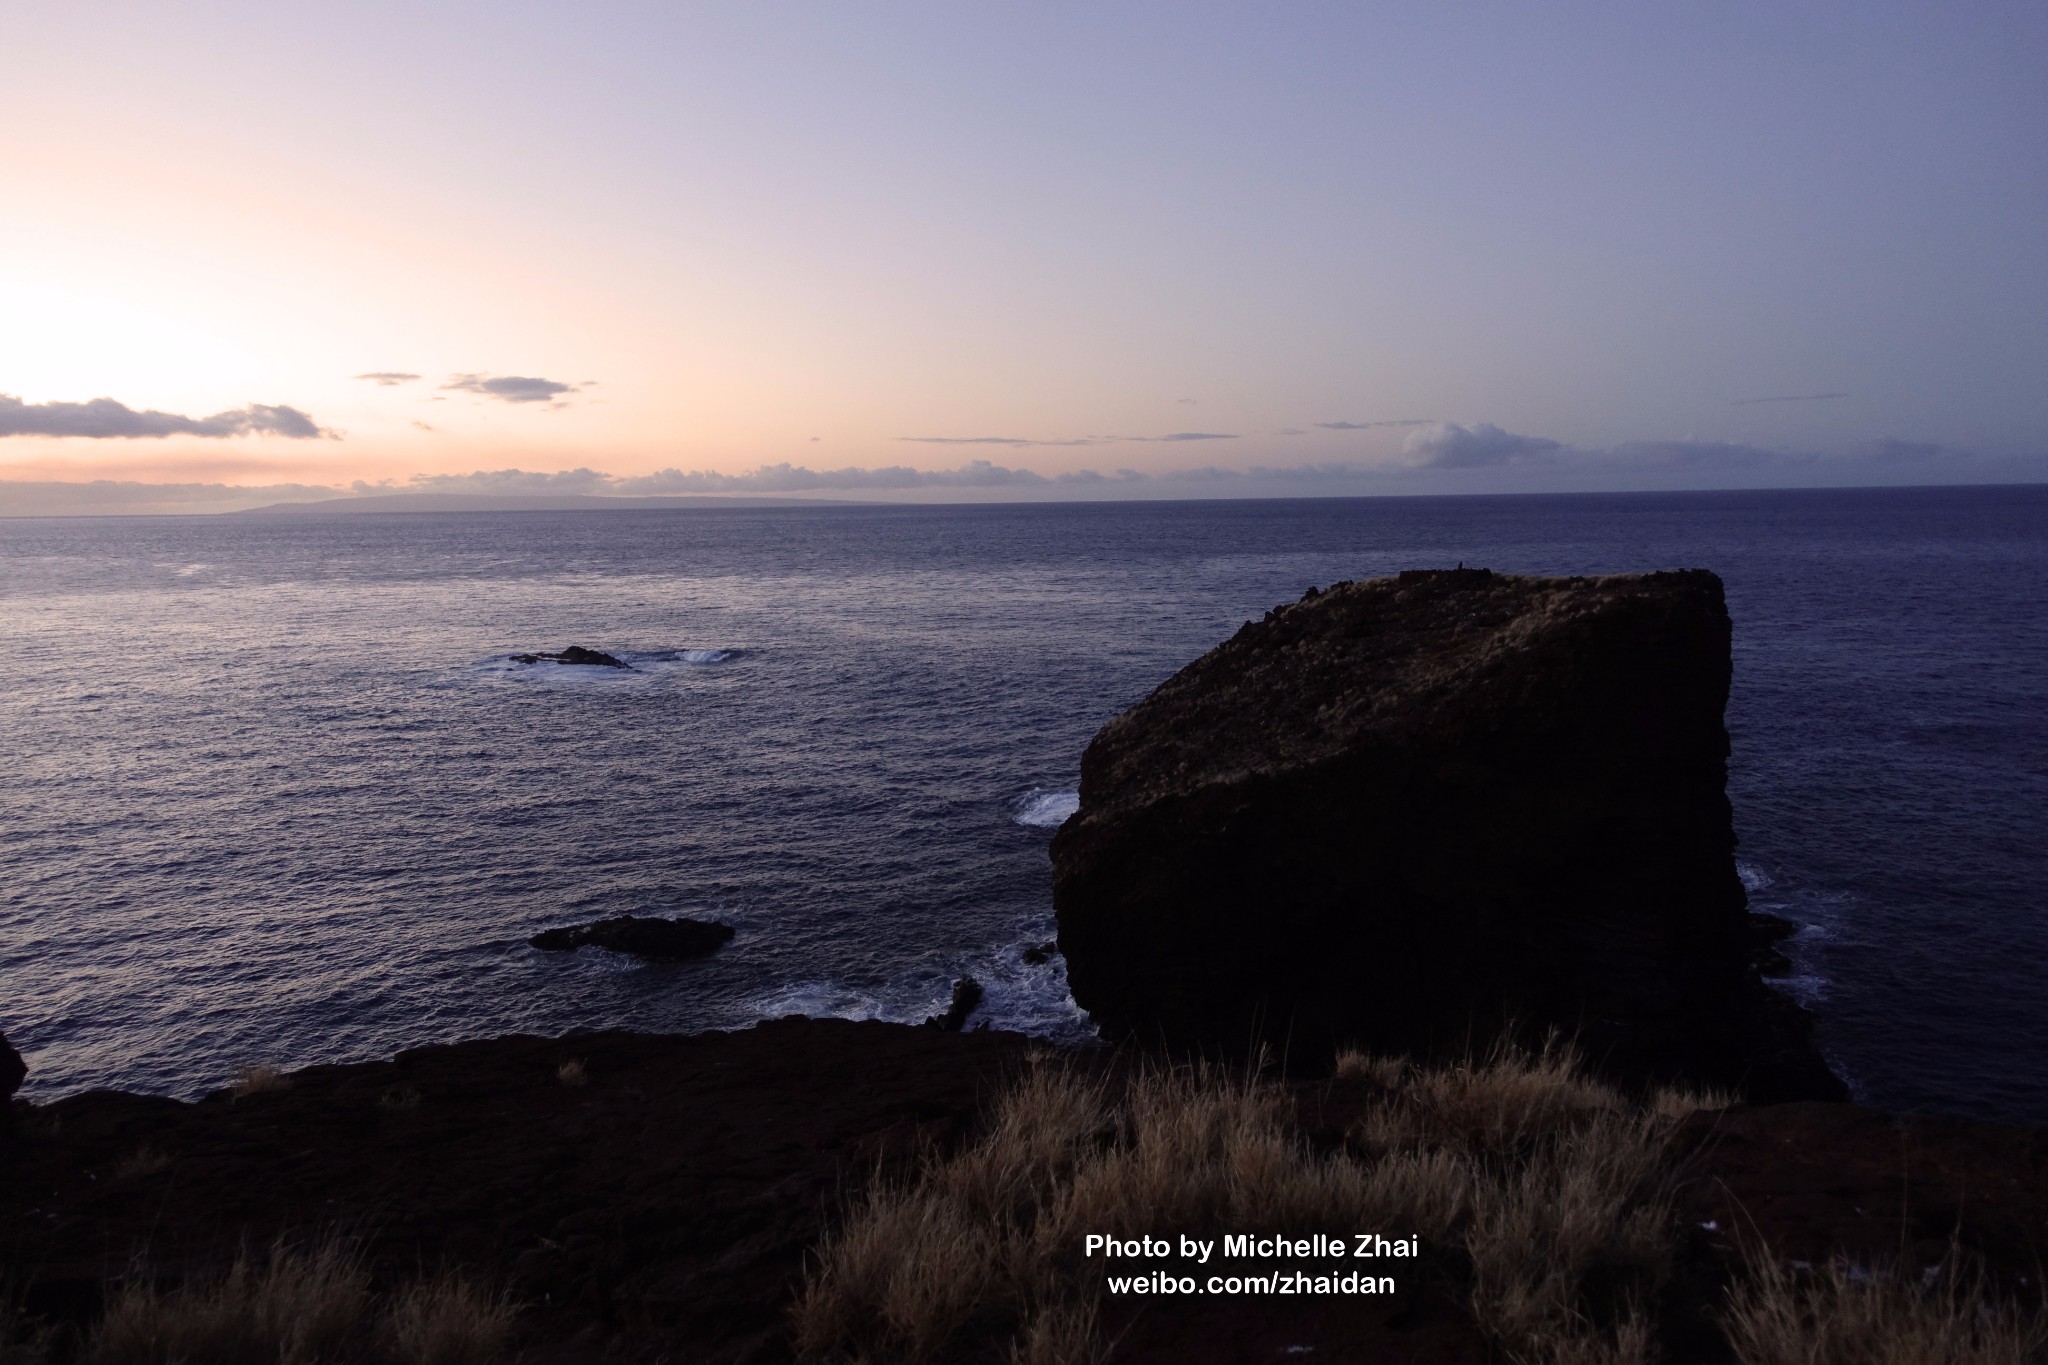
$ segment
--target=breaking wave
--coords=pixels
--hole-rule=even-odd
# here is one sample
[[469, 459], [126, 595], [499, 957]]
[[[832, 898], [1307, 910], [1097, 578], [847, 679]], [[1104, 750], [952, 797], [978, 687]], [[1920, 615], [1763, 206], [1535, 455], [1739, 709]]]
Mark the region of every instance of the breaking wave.
[[1034, 789], [1012, 803], [1013, 817], [1017, 824], [1035, 828], [1049, 829], [1057, 828], [1078, 812], [1080, 796], [1074, 791]]
[[1050, 937], [1051, 926], [1045, 923], [1016, 943], [962, 957], [942, 971], [928, 968], [899, 976], [879, 986], [865, 987], [830, 978], [798, 981], [752, 999], [747, 1008], [758, 1019], [795, 1015], [915, 1024], [946, 1010], [954, 980], [971, 975], [984, 989], [983, 1001], [968, 1018], [967, 1028], [982, 1026], [1040, 1037], [1062, 1045], [1081, 1046], [1099, 1041], [1095, 1029], [1069, 992], [1063, 959], [1056, 955], [1038, 965], [1025, 962], [1022, 949]]

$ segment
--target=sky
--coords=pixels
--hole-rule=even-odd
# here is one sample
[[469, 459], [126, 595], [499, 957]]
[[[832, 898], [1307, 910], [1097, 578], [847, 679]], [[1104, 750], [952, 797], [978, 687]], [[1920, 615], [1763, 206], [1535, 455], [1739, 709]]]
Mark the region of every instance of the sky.
[[2048, 13], [2039, 3], [1237, 3], [463, 4], [77, 3], [10, 10], [0, 145], [0, 512], [206, 510], [357, 491], [732, 493], [904, 499], [1306, 495], [2029, 481], [2048, 477]]

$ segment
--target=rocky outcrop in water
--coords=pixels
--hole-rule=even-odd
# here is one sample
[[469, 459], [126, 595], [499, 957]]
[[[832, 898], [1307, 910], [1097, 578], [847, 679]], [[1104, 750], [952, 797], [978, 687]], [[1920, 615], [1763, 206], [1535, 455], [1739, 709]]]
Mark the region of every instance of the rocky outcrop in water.
[[1568, 579], [1516, 577], [1462, 569], [1335, 585], [1246, 626], [1100, 731], [1083, 757], [1080, 808], [1052, 841], [1059, 938], [1074, 996], [1109, 1035], [1236, 1053], [1263, 1039], [1308, 1062], [1343, 1044], [1442, 1054], [1494, 1037], [1502, 1025], [1573, 1033], [1597, 1070], [1633, 1082], [1677, 1079], [1740, 1087], [1755, 1098], [1835, 1098], [1845, 1093], [1808, 1041], [1807, 1016], [1759, 981], [1725, 789], [1731, 628], [1719, 579], [1706, 571]]
[[961, 1032], [970, 1014], [981, 1004], [984, 997], [984, 988], [973, 977], [963, 977], [955, 982], [948, 1007], [944, 1012], [930, 1016], [924, 1022], [925, 1026], [951, 1032]]
[[721, 923], [683, 918], [670, 919], [625, 915], [573, 926], [548, 929], [529, 938], [530, 946], [547, 951], [572, 951], [586, 944], [651, 960], [680, 960], [707, 956], [735, 936], [735, 928]]
[[519, 654], [511, 656], [514, 663], [533, 664], [545, 661], [576, 666], [596, 666], [630, 670], [630, 665], [607, 653], [572, 645], [558, 653]]

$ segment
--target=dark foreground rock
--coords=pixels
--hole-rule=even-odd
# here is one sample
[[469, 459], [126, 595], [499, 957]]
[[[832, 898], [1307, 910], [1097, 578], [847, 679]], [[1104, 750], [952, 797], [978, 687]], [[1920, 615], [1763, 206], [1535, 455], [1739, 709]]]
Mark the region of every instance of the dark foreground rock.
[[[1024, 1037], [794, 1018], [735, 1033], [674, 1037], [607, 1032], [554, 1040], [514, 1037], [419, 1049], [389, 1062], [311, 1068], [291, 1074], [289, 1087], [236, 1100], [223, 1091], [195, 1103], [102, 1091], [19, 1111], [23, 1139], [0, 1153], [0, 1285], [25, 1290], [32, 1313], [83, 1322], [141, 1251], [159, 1276], [218, 1273], [246, 1241], [259, 1246], [281, 1231], [304, 1237], [334, 1228], [363, 1235], [379, 1282], [404, 1284], [423, 1267], [464, 1267], [510, 1289], [521, 1305], [523, 1362], [788, 1360], [784, 1317], [806, 1255], [850, 1193], [879, 1171], [904, 1173], [923, 1150], [960, 1141], [989, 1097], [1023, 1068]], [[563, 1085], [556, 1068], [580, 1060], [588, 1083]]]
[[[223, 1091], [195, 1103], [103, 1091], [15, 1109], [20, 1140], [0, 1150], [0, 1280], [35, 1317], [82, 1325], [140, 1256], [163, 1279], [218, 1274], [243, 1246], [338, 1228], [360, 1236], [379, 1289], [409, 1283], [424, 1267], [458, 1269], [509, 1290], [519, 1307], [523, 1365], [789, 1362], [786, 1313], [811, 1251], [870, 1180], [905, 1177], [927, 1153], [952, 1151], [981, 1132], [990, 1100], [1027, 1070], [1043, 1043], [1007, 1033], [962, 1033], [869, 1022], [789, 1019], [734, 1033], [673, 1037], [611, 1032], [556, 1039], [510, 1037], [408, 1051], [392, 1061], [299, 1070], [285, 1087], [235, 1100]], [[1699, 1115], [1690, 1123], [1681, 1207], [1697, 1233], [1684, 1248], [1672, 1282], [1704, 1314], [1721, 1303], [1740, 1234], [1819, 1265], [1839, 1251], [1867, 1266], [1904, 1254], [1935, 1257], [1951, 1235], [2001, 1277], [2034, 1277], [2048, 1210], [2048, 1133], [2034, 1129], [1890, 1116], [1846, 1105], [1800, 1104]], [[1497, 1358], [1457, 1311], [1421, 1293], [1385, 1303], [1326, 1296], [1220, 1296], [1109, 1305], [1120, 1365], [1236, 1365], [1310, 1358], [1485, 1365]], [[1378, 1099], [1370, 1083], [1315, 1080], [1296, 1087], [1302, 1133], [1317, 1148], [1333, 1148]], [[1728, 1358], [1711, 1343], [1665, 1354], [1676, 1365]], [[558, 1068], [579, 1061], [584, 1084], [564, 1085]], [[1067, 1063], [1103, 1065], [1100, 1052]]]
[[9, 1042], [4, 1033], [0, 1033], [0, 1146], [4, 1146], [10, 1139], [12, 1132], [12, 1098], [26, 1077], [27, 1069], [25, 1062]]
[[529, 938], [530, 946], [547, 951], [572, 951], [586, 944], [651, 960], [683, 960], [706, 956], [734, 937], [735, 928], [721, 923], [683, 918], [670, 919], [627, 915], [544, 931]]
[[18, 1052], [9, 1042], [4, 1033], [0, 1033], [0, 1105], [4, 1105], [19, 1088], [27, 1073], [26, 1065]]
[[1595, 1069], [1630, 1082], [1682, 1080], [1734, 1087], [1757, 1099], [1846, 1097], [1809, 1042], [1806, 1016], [1759, 981], [1725, 789], [1731, 629], [1719, 580], [1706, 571], [1549, 580], [1458, 569], [1334, 586], [1250, 624], [1103, 729], [1083, 755], [1079, 809], [1052, 841], [1059, 938], [1074, 996], [1112, 1037], [1239, 1052], [1260, 1038], [1310, 1062], [1346, 1042], [1392, 1051], [1457, 1052], [1513, 1023], [1527, 1033], [1556, 1027], [1576, 1035]]
[[630, 670], [630, 665], [607, 653], [572, 645], [558, 653], [517, 654], [512, 657], [515, 662], [530, 664], [545, 661], [577, 666], [596, 666]]

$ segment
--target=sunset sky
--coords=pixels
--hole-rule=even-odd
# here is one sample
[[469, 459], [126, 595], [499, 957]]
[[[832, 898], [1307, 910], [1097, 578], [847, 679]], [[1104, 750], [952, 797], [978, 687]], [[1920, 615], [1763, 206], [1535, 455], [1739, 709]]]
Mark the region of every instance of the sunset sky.
[[1192, 496], [2033, 480], [2048, 476], [2048, 17], [2039, 3], [1915, 4], [816, 4], [82, 3], [10, 10], [0, 121], [0, 511], [226, 510], [298, 489], [792, 493], [836, 497]]

